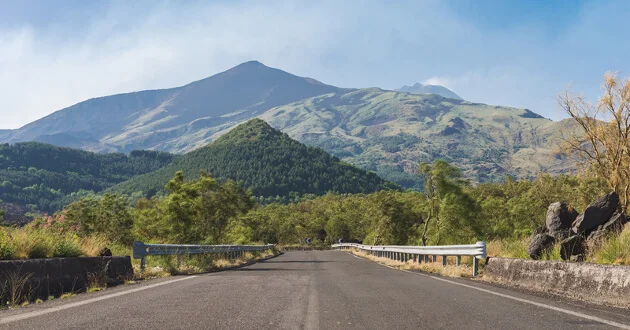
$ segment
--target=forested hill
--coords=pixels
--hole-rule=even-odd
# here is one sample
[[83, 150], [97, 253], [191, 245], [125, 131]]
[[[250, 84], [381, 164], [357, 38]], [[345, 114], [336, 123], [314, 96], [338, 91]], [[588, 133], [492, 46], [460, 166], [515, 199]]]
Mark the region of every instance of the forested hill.
[[276, 130], [260, 119], [253, 119], [235, 128], [210, 144], [182, 156], [169, 165], [152, 173], [145, 174], [115, 186], [111, 189], [119, 193], [132, 194], [140, 191], [147, 195], [152, 195], [161, 190], [177, 171], [183, 171], [187, 179], [197, 178], [201, 170], [220, 180], [231, 179], [235, 181], [241, 181], [245, 187], [251, 189], [254, 196], [272, 197], [279, 196], [298, 196], [306, 194], [322, 195], [330, 191], [342, 193], [367, 193], [390, 188], [397, 189], [397, 186], [384, 180], [374, 173], [366, 171], [345, 163], [318, 148], [308, 147], [292, 139], [287, 135]]
[[116, 184], [141, 174], [154, 171], [172, 162], [176, 156], [165, 152], [147, 151], [133, 151], [128, 155], [120, 153], [98, 154], [81, 150], [55, 146], [36, 142], [10, 144], [0, 144], [0, 199], [4, 202], [26, 205], [35, 205], [35, 211], [52, 212], [61, 209], [63, 205], [77, 195], [85, 194], [89, 191], [99, 192]]

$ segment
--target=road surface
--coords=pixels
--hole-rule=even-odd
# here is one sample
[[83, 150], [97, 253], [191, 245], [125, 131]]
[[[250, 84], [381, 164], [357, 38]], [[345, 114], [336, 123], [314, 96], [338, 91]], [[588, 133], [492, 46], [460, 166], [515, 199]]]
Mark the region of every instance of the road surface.
[[173, 277], [114, 288], [101, 292], [10, 310], [0, 311], [0, 329], [302, 329], [587, 329], [630, 327], [630, 312], [616, 309], [596, 308], [559, 299], [539, 296], [462, 279], [449, 279], [431, 275], [394, 270], [341, 251], [312, 251], [306, 252], [288, 252], [276, 258], [237, 270], [194, 276]]

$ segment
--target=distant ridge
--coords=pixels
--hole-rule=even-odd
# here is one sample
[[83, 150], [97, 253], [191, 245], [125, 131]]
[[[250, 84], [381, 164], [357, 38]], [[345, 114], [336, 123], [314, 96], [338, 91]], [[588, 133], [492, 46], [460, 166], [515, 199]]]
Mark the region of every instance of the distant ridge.
[[464, 100], [462, 98], [449, 89], [443, 86], [437, 85], [424, 85], [420, 83], [417, 83], [412, 86], [405, 85], [395, 91], [410, 93], [415, 94], [436, 94], [448, 98], [460, 100]]
[[207, 78], [176, 88], [144, 91], [94, 98], [61, 110], [16, 130], [0, 130], [0, 142], [36, 141], [100, 152], [127, 152], [137, 149], [148, 149], [175, 152], [190, 151], [211, 142], [211, 136], [223, 126], [248, 119], [271, 108], [314, 96], [339, 91], [337, 87], [324, 84], [314, 79], [299, 77], [280, 70], [268, 67], [257, 61], [249, 61]]

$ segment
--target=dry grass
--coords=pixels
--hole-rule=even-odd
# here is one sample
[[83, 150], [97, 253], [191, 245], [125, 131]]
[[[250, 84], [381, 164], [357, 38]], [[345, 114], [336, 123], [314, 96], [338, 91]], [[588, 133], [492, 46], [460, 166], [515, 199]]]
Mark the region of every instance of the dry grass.
[[79, 237], [73, 233], [67, 233], [50, 230], [46, 230], [28, 227], [21, 228], [0, 228], [0, 259], [23, 259], [40, 258], [63, 257], [92, 256], [98, 256], [102, 249], [106, 247], [109, 242], [102, 236]]
[[105, 248], [108, 247], [109, 242], [104, 236], [98, 235], [86, 237], [80, 239], [79, 244], [81, 249], [84, 256], [99, 256], [100, 252]]
[[605, 264], [630, 265], [630, 224], [626, 224], [623, 231], [618, 235], [613, 235], [602, 242], [593, 253], [591, 262], [593, 262]]
[[514, 240], [503, 239], [488, 241], [486, 247], [488, 256], [491, 257], [518, 258], [530, 258], [527, 251], [529, 242], [529, 238], [523, 238], [521, 239], [512, 239]]
[[185, 256], [166, 256], [153, 258], [151, 266], [147, 266], [144, 273], [140, 272], [139, 263], [134, 263], [134, 274], [137, 274], [135, 280], [163, 277], [173, 275], [185, 275], [219, 270], [244, 265], [253, 261], [257, 261], [275, 255], [275, 251], [268, 250], [259, 252], [247, 252], [238, 258], [231, 259], [227, 258], [217, 258], [217, 255], [209, 254]]
[[447, 265], [443, 267], [441, 258], [438, 258], [438, 262], [417, 263], [412, 260], [405, 262], [393, 260], [386, 258], [373, 256], [359, 250], [351, 250], [353, 254], [384, 265], [394, 268], [406, 270], [418, 270], [442, 275], [450, 277], [472, 277], [472, 269], [470, 265], [473, 260], [469, 257], [462, 257], [462, 261], [460, 266], [455, 266], [456, 260], [455, 258], [447, 258]]

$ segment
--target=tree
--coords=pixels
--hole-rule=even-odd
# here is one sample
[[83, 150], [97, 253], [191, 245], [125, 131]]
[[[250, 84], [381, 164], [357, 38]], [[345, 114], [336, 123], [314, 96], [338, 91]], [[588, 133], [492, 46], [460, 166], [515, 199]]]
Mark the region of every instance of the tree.
[[466, 184], [459, 169], [442, 160], [436, 160], [431, 164], [424, 162], [419, 165], [418, 173], [423, 179], [425, 183], [425, 187], [426, 207], [425, 211], [426, 217], [423, 221], [423, 227], [421, 237], [421, 245], [427, 245], [427, 236], [432, 226], [435, 234], [435, 245], [439, 244], [441, 239], [440, 235], [443, 231], [442, 224], [442, 220], [440, 216], [440, 210], [442, 206], [443, 199], [449, 194], [460, 195], [463, 193], [461, 187]]
[[630, 79], [621, 82], [614, 73], [605, 73], [602, 86], [603, 94], [596, 105], [589, 102], [581, 95], [570, 94], [568, 90], [560, 96], [558, 100], [561, 106], [581, 128], [582, 135], [574, 135], [566, 139], [571, 151], [578, 155], [584, 163], [597, 177], [605, 180], [611, 189], [619, 194], [622, 207], [627, 210], [629, 205], [630, 197]]

